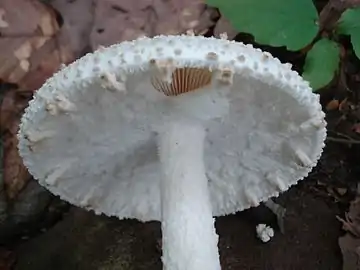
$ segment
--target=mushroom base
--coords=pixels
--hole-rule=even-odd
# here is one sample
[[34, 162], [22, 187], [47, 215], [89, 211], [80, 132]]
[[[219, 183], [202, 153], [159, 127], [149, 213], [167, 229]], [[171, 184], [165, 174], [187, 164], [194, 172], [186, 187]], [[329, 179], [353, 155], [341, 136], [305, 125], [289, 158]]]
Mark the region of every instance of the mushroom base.
[[197, 270], [202, 269], [213, 270], [217, 270], [221, 269], [217, 244], [218, 242], [218, 237], [215, 230], [209, 193], [208, 188], [208, 180], [205, 174], [205, 169], [203, 155], [205, 132], [204, 128], [196, 123], [190, 123], [186, 121], [173, 121], [167, 124], [163, 132], [159, 136], [159, 152], [163, 175], [161, 183], [162, 228], [163, 264], [163, 269], [170, 270]]

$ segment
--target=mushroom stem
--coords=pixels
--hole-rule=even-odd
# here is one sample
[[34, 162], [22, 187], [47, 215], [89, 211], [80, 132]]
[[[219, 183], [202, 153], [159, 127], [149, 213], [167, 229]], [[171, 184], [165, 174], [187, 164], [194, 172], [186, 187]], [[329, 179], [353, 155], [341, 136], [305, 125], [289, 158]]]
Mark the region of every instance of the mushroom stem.
[[161, 182], [162, 230], [163, 264], [163, 269], [170, 270], [197, 270], [202, 269], [213, 270], [217, 270], [221, 269], [217, 244], [218, 240], [214, 225], [214, 219], [212, 215], [212, 208], [208, 188], [208, 180], [205, 174], [205, 168], [203, 156], [204, 146], [205, 130], [201, 125], [184, 121], [173, 121], [165, 126], [165, 130], [159, 135], [159, 152], [163, 175]]

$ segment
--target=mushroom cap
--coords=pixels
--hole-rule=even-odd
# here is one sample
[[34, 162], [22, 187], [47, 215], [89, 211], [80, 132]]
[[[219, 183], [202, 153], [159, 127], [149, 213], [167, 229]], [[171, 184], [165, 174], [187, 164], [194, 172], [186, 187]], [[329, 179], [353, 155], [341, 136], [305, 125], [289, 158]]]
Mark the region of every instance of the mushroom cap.
[[[169, 97], [154, 88], [152, 83], [153, 61], [170, 61], [175, 68], [202, 68], [213, 73], [230, 71], [232, 81], [226, 94], [229, 101], [229, 113], [223, 117], [204, 120], [207, 133], [205, 141], [204, 160], [214, 216], [224, 215], [255, 206], [287, 189], [308, 175], [321, 155], [326, 135], [326, 124], [318, 96], [296, 72], [291, 70], [291, 65], [282, 63], [268, 53], [239, 42], [196, 36], [181, 35], [177, 36], [159, 36], [152, 38], [142, 38], [100, 49], [81, 58], [53, 75], [35, 94], [23, 116], [18, 135], [20, 155], [29, 171], [39, 183], [72, 204], [120, 218], [136, 218], [140, 220], [160, 220], [161, 216], [159, 180], [161, 176], [161, 168], [157, 151], [157, 133], [164, 121], [173, 116], [166, 110], [177, 97]], [[205, 115], [210, 112], [212, 108], [202, 108], [201, 104], [191, 103], [195, 92], [177, 96], [188, 99], [189, 104]], [[105, 82], [112, 82], [112, 91]]]

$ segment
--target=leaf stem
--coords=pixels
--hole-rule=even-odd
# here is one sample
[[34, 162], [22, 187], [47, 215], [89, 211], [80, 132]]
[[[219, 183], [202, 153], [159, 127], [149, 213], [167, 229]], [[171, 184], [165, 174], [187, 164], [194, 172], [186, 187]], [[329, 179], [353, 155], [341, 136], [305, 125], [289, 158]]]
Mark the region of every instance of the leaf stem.
[[334, 29], [343, 12], [348, 9], [360, 6], [360, 0], [329, 0], [327, 4], [325, 6], [320, 13], [318, 22], [319, 26], [320, 32], [332, 32]]

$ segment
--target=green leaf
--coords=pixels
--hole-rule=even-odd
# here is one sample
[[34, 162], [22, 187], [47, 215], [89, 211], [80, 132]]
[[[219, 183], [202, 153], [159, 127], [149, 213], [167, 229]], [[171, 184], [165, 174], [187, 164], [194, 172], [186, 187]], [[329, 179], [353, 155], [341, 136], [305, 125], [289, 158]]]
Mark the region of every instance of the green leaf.
[[324, 38], [315, 43], [311, 50], [308, 53], [305, 60], [304, 71], [302, 75], [304, 79], [309, 81], [312, 88], [316, 90], [327, 85], [332, 80], [337, 69], [338, 69], [340, 57], [340, 49], [337, 43], [328, 39]]
[[353, 48], [357, 57], [360, 59], [360, 7], [356, 7], [358, 8], [350, 9], [346, 10], [342, 15], [340, 19], [337, 27], [337, 31], [339, 34], [350, 35]]
[[318, 14], [312, 0], [266, 0], [262, 1], [258, 0], [206, 0], [207, 4], [218, 8], [224, 17], [228, 19], [236, 30], [252, 34], [255, 38], [256, 42], [273, 46], [285, 46], [290, 50], [298, 50], [310, 44], [319, 31], [318, 26], [316, 22], [318, 18]]

